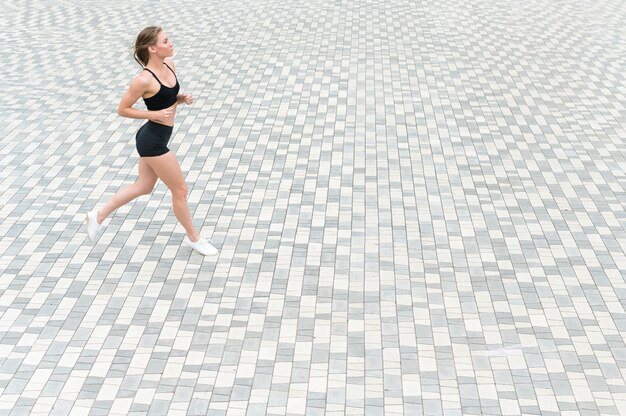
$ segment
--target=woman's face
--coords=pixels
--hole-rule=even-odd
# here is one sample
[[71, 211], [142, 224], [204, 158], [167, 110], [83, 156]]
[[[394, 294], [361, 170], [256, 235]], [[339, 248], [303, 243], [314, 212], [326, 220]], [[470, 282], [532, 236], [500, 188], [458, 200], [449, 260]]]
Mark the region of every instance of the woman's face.
[[162, 58], [169, 57], [173, 56], [173, 43], [168, 37], [164, 31], [160, 31], [157, 36], [157, 43], [153, 46], [152, 46], [154, 53], [158, 56]]

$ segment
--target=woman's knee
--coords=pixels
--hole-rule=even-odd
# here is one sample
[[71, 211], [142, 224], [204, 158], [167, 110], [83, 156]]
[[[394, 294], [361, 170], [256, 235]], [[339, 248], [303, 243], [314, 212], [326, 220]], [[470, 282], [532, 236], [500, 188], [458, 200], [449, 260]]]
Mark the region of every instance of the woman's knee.
[[138, 182], [137, 185], [137, 191], [138, 195], [146, 195], [150, 194], [153, 190], [156, 183], [156, 182], [152, 183], [142, 182]]
[[170, 188], [171, 191], [174, 198], [185, 198], [186, 200], [188, 193], [188, 188], [185, 182], [182, 182]]

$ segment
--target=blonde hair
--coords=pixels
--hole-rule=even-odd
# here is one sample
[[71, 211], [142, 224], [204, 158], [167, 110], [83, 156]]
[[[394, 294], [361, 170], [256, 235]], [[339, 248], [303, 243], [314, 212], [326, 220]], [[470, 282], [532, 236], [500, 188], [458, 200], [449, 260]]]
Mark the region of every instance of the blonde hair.
[[158, 26], [148, 26], [143, 29], [136, 38], [135, 45], [134, 59], [144, 68], [148, 63], [149, 58], [149, 54], [148, 47], [156, 44], [158, 35], [162, 30], [162, 28]]

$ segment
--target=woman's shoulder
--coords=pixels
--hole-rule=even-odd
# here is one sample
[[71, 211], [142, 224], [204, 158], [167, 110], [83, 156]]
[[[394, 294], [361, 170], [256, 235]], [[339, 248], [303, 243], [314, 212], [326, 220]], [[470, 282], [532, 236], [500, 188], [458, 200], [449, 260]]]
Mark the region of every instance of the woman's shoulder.
[[152, 82], [152, 76], [149, 72], [145, 70], [141, 70], [136, 76], [132, 78], [131, 83], [131, 87], [139, 89], [146, 89], [151, 86]]
[[145, 68], [143, 69], [137, 73], [133, 79], [133, 81], [137, 80], [137, 82], [142, 83], [149, 83], [154, 77], [148, 69]]

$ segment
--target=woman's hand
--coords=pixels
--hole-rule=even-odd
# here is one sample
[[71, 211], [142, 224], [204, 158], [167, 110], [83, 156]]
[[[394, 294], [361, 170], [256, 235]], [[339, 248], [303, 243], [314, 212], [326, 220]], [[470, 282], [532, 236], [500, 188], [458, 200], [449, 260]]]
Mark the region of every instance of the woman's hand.
[[175, 114], [175, 106], [171, 106], [171, 107], [164, 109], [156, 111], [151, 111], [149, 119], [153, 121], [157, 122], [161, 124], [170, 124]]
[[182, 103], [187, 104], [189, 105], [193, 103], [193, 98], [191, 94], [179, 94], [177, 98], [178, 103]]

